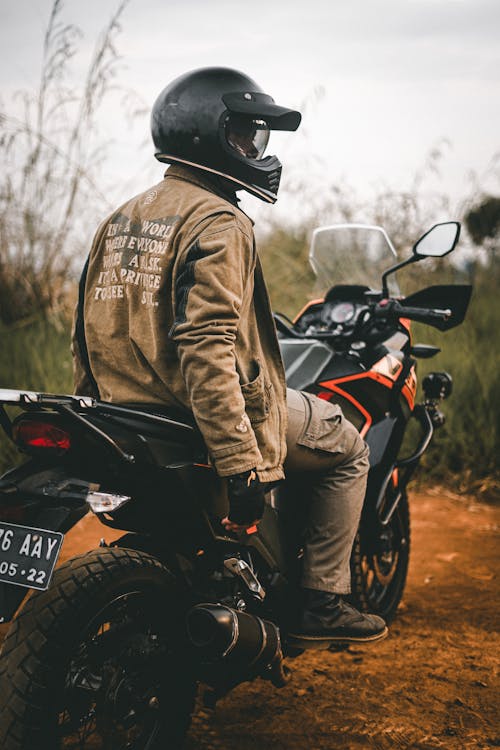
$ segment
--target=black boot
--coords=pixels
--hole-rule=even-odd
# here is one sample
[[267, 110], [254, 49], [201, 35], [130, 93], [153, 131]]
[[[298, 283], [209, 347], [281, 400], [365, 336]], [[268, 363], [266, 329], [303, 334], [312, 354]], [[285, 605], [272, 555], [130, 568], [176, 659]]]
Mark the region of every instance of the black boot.
[[384, 639], [388, 633], [388, 629], [383, 619], [379, 616], [361, 613], [352, 606], [343, 600], [341, 596], [327, 592], [310, 589], [304, 589], [304, 607], [297, 626], [289, 635], [291, 643], [302, 648], [326, 648], [329, 644], [370, 643]]

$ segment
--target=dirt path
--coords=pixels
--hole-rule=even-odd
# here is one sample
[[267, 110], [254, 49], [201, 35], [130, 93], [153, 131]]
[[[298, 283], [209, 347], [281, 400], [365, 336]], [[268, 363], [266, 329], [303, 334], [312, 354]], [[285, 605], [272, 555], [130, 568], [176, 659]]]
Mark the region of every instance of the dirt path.
[[411, 497], [413, 520], [411, 566], [405, 599], [388, 640], [370, 649], [352, 649], [339, 655], [323, 652], [306, 654], [293, 662], [293, 681], [280, 692], [263, 682], [240, 687], [217, 706], [216, 716], [209, 718], [210, 739], [202, 733], [204, 721], [194, 725], [189, 750], [215, 748], [246, 750], [301, 750], [305, 748], [345, 750], [400, 748], [461, 750], [500, 747], [498, 666], [500, 653], [500, 636], [498, 626], [498, 547], [500, 508], [474, 504], [470, 499], [432, 491]]
[[[404, 603], [387, 641], [368, 649], [352, 649], [339, 655], [326, 652], [309, 653], [292, 662], [293, 680], [280, 691], [261, 681], [241, 686], [219, 703], [215, 715], [201, 709], [196, 714], [186, 750], [299, 750], [310, 749], [346, 750], [408, 748], [413, 750], [486, 748], [500, 747], [498, 670], [500, 649], [497, 609], [499, 582], [497, 565], [500, 509], [436, 490], [412, 496], [412, 549], [410, 573]], [[96, 545], [102, 535], [110, 542], [113, 535], [88, 516], [66, 539], [63, 550], [64, 558]]]

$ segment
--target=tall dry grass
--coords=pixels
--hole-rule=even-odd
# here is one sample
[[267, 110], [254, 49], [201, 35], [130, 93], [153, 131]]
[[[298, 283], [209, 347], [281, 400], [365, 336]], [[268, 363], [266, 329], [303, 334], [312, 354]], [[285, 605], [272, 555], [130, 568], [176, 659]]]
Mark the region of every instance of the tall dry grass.
[[100, 36], [91, 57], [83, 84], [75, 86], [70, 74], [70, 63], [78, 49], [81, 32], [79, 28], [63, 21], [63, 0], [54, 0], [44, 38], [42, 62], [38, 88], [33, 92], [18, 92], [24, 114], [13, 118], [3, 106], [0, 115], [0, 263], [0, 322], [9, 323], [44, 312], [52, 314], [65, 311], [68, 286], [76, 257], [80, 262], [89, 250], [85, 245], [89, 224], [94, 227], [96, 219], [110, 204], [97, 188], [96, 177], [106, 146], [96, 138], [96, 117], [99, 107], [114, 85], [118, 58], [115, 42], [121, 16], [126, 2], [121, 2]]

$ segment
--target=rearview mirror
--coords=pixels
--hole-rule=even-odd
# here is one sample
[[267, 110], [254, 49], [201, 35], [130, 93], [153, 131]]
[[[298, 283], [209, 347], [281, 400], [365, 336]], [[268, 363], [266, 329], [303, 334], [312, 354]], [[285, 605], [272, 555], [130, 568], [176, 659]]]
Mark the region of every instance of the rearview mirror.
[[455, 247], [458, 241], [460, 233], [460, 224], [457, 222], [446, 222], [437, 224], [421, 237], [413, 247], [413, 252], [415, 256], [424, 257], [442, 257], [451, 252]]

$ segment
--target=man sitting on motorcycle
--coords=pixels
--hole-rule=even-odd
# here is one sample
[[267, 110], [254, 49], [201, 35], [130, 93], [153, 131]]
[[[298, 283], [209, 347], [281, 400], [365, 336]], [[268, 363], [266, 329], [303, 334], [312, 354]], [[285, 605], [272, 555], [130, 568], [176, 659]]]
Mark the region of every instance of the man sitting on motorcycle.
[[297, 130], [301, 117], [298, 112], [276, 105], [250, 78], [232, 69], [208, 68], [189, 72], [164, 88], [153, 108], [151, 122], [156, 159], [171, 165], [160, 183], [124, 204], [99, 226], [80, 285], [81, 297], [73, 344], [77, 393], [92, 392], [104, 401], [153, 404], [191, 411], [203, 436], [215, 471], [228, 480], [229, 514], [222, 522], [228, 532], [238, 532], [258, 523], [263, 513], [265, 486], [296, 472], [308, 476], [308, 508], [302, 572], [303, 606], [292, 636], [303, 647], [339, 642], [380, 641], [388, 632], [382, 618], [360, 613], [342, 599], [350, 590], [350, 555], [362, 508], [368, 469], [368, 449], [354, 427], [343, 417], [340, 409], [307, 393], [288, 390], [270, 305], [253, 236], [253, 222], [239, 209], [235, 191], [242, 190], [272, 204], [277, 197], [282, 166], [276, 156], [263, 157], [271, 130]]

